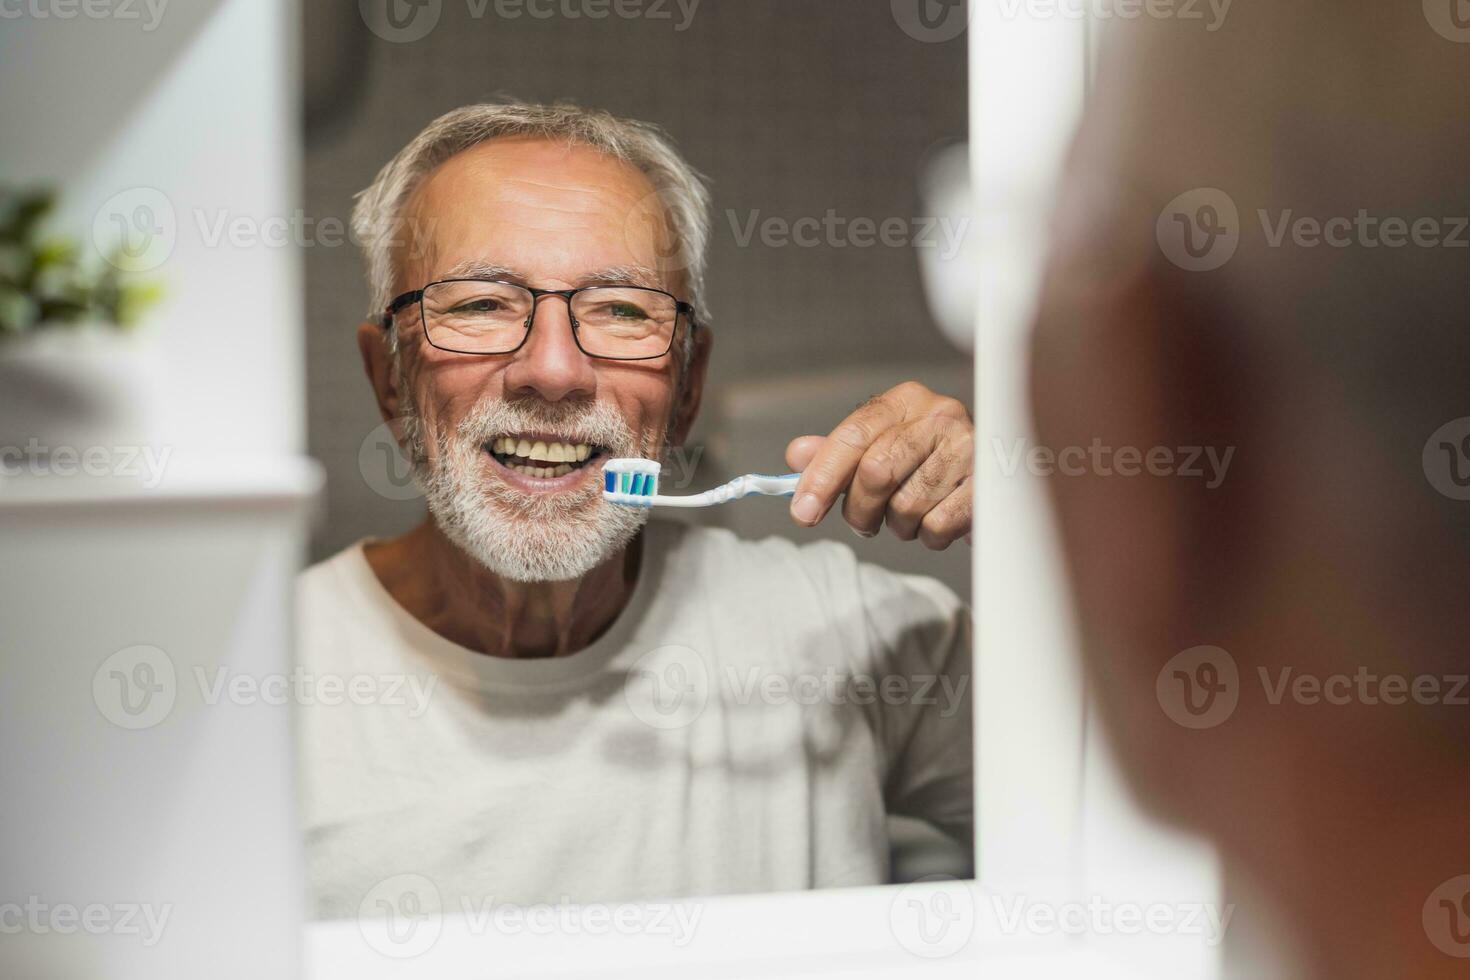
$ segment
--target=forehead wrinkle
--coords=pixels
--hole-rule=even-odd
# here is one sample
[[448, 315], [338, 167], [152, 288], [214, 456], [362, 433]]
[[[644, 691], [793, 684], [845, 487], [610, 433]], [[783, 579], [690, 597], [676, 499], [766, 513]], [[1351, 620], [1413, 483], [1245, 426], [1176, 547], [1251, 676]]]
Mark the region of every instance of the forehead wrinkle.
[[[573, 280], [578, 286], [629, 284], [661, 289], [665, 286], [662, 278], [651, 268], [638, 265], [614, 265], [587, 272], [577, 276]], [[531, 285], [530, 277], [513, 267], [478, 259], [460, 261], [437, 278], [447, 279], [460, 278], [477, 278], [502, 280]]]

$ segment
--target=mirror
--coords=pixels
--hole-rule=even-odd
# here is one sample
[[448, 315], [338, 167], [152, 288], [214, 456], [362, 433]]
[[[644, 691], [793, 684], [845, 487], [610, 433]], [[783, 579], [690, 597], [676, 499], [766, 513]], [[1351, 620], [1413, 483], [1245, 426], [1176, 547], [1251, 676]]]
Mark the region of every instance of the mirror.
[[[837, 505], [815, 528], [797, 525], [784, 498], [751, 497], [710, 508], [631, 510], [602, 502], [596, 470], [621, 454], [658, 458], [660, 495], [693, 495], [748, 473], [785, 474], [793, 438], [827, 435], [871, 397], [935, 399], [950, 421], [904, 431], [946, 452], [968, 425], [974, 378], [954, 272], [972, 244], [963, 183], [967, 125], [965, 5], [641, 2], [304, 5], [308, 450], [328, 471], [326, 499], [298, 596], [300, 657], [308, 675], [342, 678], [335, 696], [303, 707], [300, 746], [312, 917], [388, 919], [424, 908], [476, 917], [499, 908], [791, 891], [971, 876], [974, 864], [970, 546], [963, 538], [938, 551], [887, 529], [856, 536]], [[564, 297], [527, 290], [618, 289], [609, 317], [655, 320], [663, 292], [695, 307], [638, 332], [654, 346], [635, 349], [624, 322], [600, 332], [598, 292]], [[377, 184], [353, 230], [353, 202], [395, 157], [404, 165]], [[502, 108], [463, 111], [458, 125], [423, 131], [445, 113], [488, 101]], [[405, 293], [387, 329], [367, 320]], [[414, 139], [454, 151], [413, 159]], [[552, 139], [525, 134], [526, 120], [558, 130]], [[702, 211], [708, 247], [690, 249]], [[465, 139], [476, 126], [513, 135]], [[537, 110], [568, 99], [580, 110]], [[364, 257], [384, 256], [373, 280]]]

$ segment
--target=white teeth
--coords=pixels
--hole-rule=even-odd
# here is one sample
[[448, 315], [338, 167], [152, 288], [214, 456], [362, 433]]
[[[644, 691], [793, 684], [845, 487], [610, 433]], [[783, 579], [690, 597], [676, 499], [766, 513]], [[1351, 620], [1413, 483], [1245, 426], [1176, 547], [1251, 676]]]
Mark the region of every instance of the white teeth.
[[577, 443], [536, 441], [510, 436], [501, 436], [494, 439], [491, 444], [491, 450], [498, 454], [520, 457], [539, 463], [560, 464], [551, 466], [524, 466], [513, 463], [512, 467], [529, 475], [550, 477], [563, 475], [574, 467], [568, 464], [586, 461], [592, 453], [591, 444]]

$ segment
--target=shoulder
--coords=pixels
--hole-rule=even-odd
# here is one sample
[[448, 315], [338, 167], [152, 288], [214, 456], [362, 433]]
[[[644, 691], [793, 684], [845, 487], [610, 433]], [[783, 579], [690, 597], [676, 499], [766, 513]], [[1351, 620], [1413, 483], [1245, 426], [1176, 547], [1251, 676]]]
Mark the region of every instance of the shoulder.
[[334, 630], [343, 622], [358, 622], [372, 617], [378, 604], [375, 600], [372, 577], [373, 573], [363, 553], [364, 542], [360, 541], [299, 572], [294, 583], [294, 593], [298, 636], [317, 638], [323, 630]]
[[362, 554], [363, 542], [358, 542], [329, 557], [310, 566], [298, 573], [295, 583], [297, 600], [325, 597], [343, 591], [352, 581], [353, 566], [365, 561]]
[[750, 590], [792, 594], [818, 599], [836, 614], [851, 613], [892, 604], [905, 608], [905, 617], [952, 619], [964, 610], [964, 604], [954, 592], [933, 577], [901, 574], [859, 559], [851, 547], [840, 542], [825, 540], [799, 543], [780, 537], [744, 539], [725, 529], [689, 526], [657, 521], [650, 525], [664, 536], [675, 573], [689, 580], [713, 581]]

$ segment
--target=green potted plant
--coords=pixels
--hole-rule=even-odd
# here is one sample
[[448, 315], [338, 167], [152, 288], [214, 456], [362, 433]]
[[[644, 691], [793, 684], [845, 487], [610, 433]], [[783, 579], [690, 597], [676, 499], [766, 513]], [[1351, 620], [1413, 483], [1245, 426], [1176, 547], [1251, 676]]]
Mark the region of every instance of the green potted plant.
[[125, 254], [119, 251], [106, 256], [85, 253], [74, 240], [48, 233], [45, 223], [55, 207], [55, 195], [48, 191], [22, 192], [0, 188], [0, 449], [9, 449], [13, 474], [16, 450], [29, 459], [65, 446], [80, 453], [94, 446], [139, 446], [153, 439], [153, 404], [157, 387], [157, 353], [139, 320], [160, 297], [160, 286], [129, 273]]

